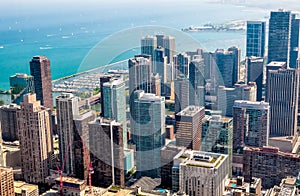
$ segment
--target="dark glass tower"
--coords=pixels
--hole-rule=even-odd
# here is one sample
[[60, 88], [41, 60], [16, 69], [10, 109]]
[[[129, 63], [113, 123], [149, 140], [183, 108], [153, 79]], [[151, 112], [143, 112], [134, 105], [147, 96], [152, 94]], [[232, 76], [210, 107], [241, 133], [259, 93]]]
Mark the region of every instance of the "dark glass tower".
[[291, 28], [291, 22], [292, 16], [290, 11], [279, 10], [277, 11], [273, 11], [271, 12], [271, 16], [269, 22], [269, 36], [268, 57], [268, 63], [274, 61], [288, 62], [289, 58], [290, 45], [291, 33], [290, 34]]
[[50, 66], [50, 60], [48, 60], [46, 56], [34, 56], [30, 63], [30, 73], [34, 78], [34, 83], [36, 96], [37, 100], [40, 100], [42, 105], [48, 108], [52, 108], [53, 106], [52, 93], [52, 84]]
[[246, 49], [246, 56], [251, 57], [249, 56], [264, 57], [265, 45], [265, 27], [266, 23], [261, 21], [247, 21], [247, 30]]

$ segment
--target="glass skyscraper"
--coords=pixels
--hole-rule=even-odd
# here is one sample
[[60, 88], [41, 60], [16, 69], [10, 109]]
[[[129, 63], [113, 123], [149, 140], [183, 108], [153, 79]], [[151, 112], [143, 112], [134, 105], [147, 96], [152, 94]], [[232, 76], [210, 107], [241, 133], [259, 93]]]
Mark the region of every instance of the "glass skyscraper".
[[265, 47], [265, 29], [266, 23], [262, 21], [247, 21], [247, 29], [246, 48], [246, 56], [251, 57], [249, 56], [264, 57]]
[[160, 165], [161, 167], [160, 152], [161, 148], [165, 145], [165, 98], [139, 90], [140, 91], [135, 91], [134, 96], [133, 109], [131, 119], [131, 133], [132, 139], [136, 146], [136, 163], [137, 177], [146, 176], [157, 178], [160, 174]]
[[122, 124], [123, 128], [123, 139], [124, 147], [126, 147], [127, 142], [127, 138], [126, 117], [126, 103], [125, 86], [125, 82], [121, 79], [115, 79], [105, 83], [103, 85], [103, 104], [104, 102], [103, 109], [104, 110], [102, 113], [104, 118], [113, 119]]

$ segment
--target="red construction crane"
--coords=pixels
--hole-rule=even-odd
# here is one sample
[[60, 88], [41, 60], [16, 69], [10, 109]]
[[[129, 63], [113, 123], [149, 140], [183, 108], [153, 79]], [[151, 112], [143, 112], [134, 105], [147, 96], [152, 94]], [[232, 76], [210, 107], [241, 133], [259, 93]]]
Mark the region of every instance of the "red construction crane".
[[60, 169], [58, 165], [57, 168], [57, 173], [59, 173], [60, 177], [60, 195], [63, 196], [63, 174], [62, 176], [63, 172], [65, 166], [66, 160], [68, 156], [69, 149], [71, 145], [71, 142], [68, 143], [68, 148], [65, 153], [64, 158], [64, 162], [63, 160], [62, 166]]
[[89, 188], [89, 194], [92, 194], [92, 181], [91, 176], [94, 172], [93, 165], [92, 167], [92, 162], [90, 161], [89, 156], [86, 149], [86, 146], [82, 137], [81, 138], [82, 143], [83, 147], [83, 150], [85, 162], [85, 166], [87, 166], [88, 176], [88, 181], [87, 179]]

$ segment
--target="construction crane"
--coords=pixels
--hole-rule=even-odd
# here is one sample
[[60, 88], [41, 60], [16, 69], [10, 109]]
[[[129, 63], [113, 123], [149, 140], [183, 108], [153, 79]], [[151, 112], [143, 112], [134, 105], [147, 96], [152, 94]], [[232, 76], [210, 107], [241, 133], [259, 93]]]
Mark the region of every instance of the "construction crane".
[[82, 144], [83, 146], [83, 150], [85, 162], [84, 164], [85, 166], [87, 165], [88, 176], [88, 180], [87, 180], [89, 188], [89, 194], [92, 194], [93, 193], [92, 188], [92, 180], [91, 176], [94, 172], [93, 165], [92, 167], [92, 163], [89, 159], [89, 156], [87, 152], [86, 146], [84, 142], [83, 137], [81, 137]]
[[71, 145], [71, 142], [68, 143], [68, 148], [65, 153], [64, 158], [64, 160], [60, 169], [58, 165], [57, 168], [57, 173], [59, 173], [60, 179], [60, 195], [63, 196], [63, 172], [65, 166], [66, 160], [68, 156], [69, 149]]

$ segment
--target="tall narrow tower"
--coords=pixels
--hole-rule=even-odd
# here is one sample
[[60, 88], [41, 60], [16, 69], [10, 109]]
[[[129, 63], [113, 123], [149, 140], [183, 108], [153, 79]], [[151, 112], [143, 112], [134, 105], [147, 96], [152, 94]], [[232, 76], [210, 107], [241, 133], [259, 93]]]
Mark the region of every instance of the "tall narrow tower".
[[24, 102], [21, 103], [21, 110], [17, 111], [17, 121], [19, 134], [20, 146], [21, 155], [22, 169], [23, 176], [26, 182], [33, 183], [46, 183], [46, 177], [49, 176], [49, 172], [51, 160], [51, 156], [53, 152], [53, 144], [51, 128], [50, 123], [50, 114], [51, 110], [41, 105], [40, 102], [36, 100], [36, 94], [26, 94], [24, 97]]
[[34, 78], [34, 83], [36, 96], [37, 100], [40, 100], [42, 105], [48, 108], [52, 109], [53, 105], [52, 94], [52, 84], [51, 77], [50, 64], [50, 60], [48, 60], [46, 56], [34, 56], [30, 63], [30, 73]]

